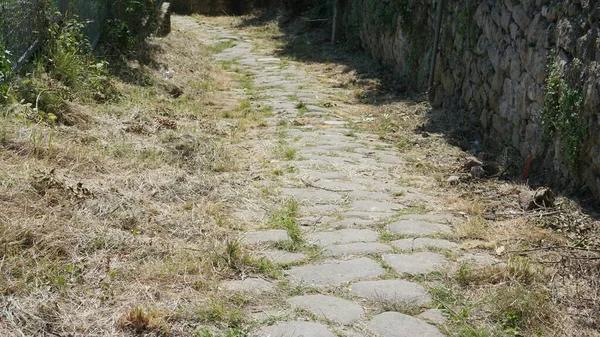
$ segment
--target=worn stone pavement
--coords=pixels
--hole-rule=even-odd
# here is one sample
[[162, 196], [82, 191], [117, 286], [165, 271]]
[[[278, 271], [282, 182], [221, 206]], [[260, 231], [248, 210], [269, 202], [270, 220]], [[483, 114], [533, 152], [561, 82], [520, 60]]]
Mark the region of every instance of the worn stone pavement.
[[[254, 74], [254, 85], [265, 93], [254, 104], [271, 105], [275, 116], [268, 119], [273, 134], [284, 127], [288, 143], [298, 150], [296, 159], [285, 163], [298, 169], [278, 190], [280, 199], [291, 197], [301, 202], [301, 222], [307, 244], [319, 247], [319, 258], [308, 257], [305, 253], [277, 250], [275, 242], [291, 240], [285, 230], [266, 229], [264, 223], [254, 223], [248, 232], [240, 233], [241, 241], [258, 255], [287, 266], [284, 284], [308, 290], [292, 296], [281, 290], [282, 282], [256, 276], [224, 283], [222, 289], [268, 297], [282, 297], [280, 305], [265, 308], [255, 315], [257, 329], [250, 334], [259, 337], [299, 337], [368, 336], [391, 337], [420, 336], [425, 337], [444, 336], [442, 328], [448, 317], [437, 307], [427, 289], [433, 285], [426, 275], [454, 270], [465, 260], [486, 264], [497, 262], [491, 257], [461, 250], [459, 242], [452, 241], [454, 227], [464, 219], [444, 209], [444, 201], [426, 191], [398, 182], [406, 163], [393, 146], [379, 141], [377, 136], [357, 131], [347, 125], [343, 110], [322, 107], [339, 89], [321, 87], [295, 62], [285, 62], [256, 48], [253, 39], [231, 29], [192, 22], [178, 16], [179, 24], [197, 25], [209, 44], [232, 40], [236, 45], [214, 56], [218, 60], [235, 60], [234, 66]], [[310, 119], [310, 124], [283, 126], [281, 121], [290, 122], [299, 117]], [[305, 103], [305, 107], [298, 109], [298, 100]], [[424, 206], [429, 212], [425, 213], [417, 206]]]

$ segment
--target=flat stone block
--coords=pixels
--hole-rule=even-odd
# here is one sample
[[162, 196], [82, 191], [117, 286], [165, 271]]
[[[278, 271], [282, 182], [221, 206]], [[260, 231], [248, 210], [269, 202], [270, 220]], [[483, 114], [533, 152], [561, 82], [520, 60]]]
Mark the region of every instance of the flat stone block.
[[328, 246], [336, 244], [342, 244], [356, 242], [372, 242], [377, 241], [379, 237], [379, 233], [368, 229], [343, 229], [339, 230], [326, 232], [319, 232], [311, 233], [306, 236], [306, 240], [319, 246]]
[[383, 255], [383, 260], [387, 263], [399, 273], [422, 274], [432, 272], [441, 269], [447, 261], [442, 255], [436, 253], [426, 252], [418, 252], [420, 253], [408, 254], [389, 254]]
[[328, 330], [326, 326], [318, 323], [302, 321], [294, 321], [290, 322], [279, 322], [272, 326], [262, 328], [258, 333], [252, 335], [256, 337], [329, 337], [336, 337], [333, 333]]
[[274, 285], [270, 282], [260, 278], [247, 278], [243, 280], [236, 280], [223, 282], [222, 285], [223, 288], [229, 291], [236, 292], [244, 292], [263, 293], [272, 291], [274, 289]]
[[393, 223], [388, 226], [389, 231], [394, 234], [413, 235], [428, 235], [440, 233], [452, 233], [451, 227], [445, 224], [434, 223], [423, 221], [406, 220], [402, 220], [397, 222]]
[[429, 309], [417, 316], [420, 317], [418, 318], [424, 319], [432, 323], [442, 325], [446, 323], [447, 322], [447, 318], [444, 314], [442, 310], [438, 309]]
[[353, 217], [369, 219], [376, 220], [376, 221], [388, 218], [395, 215], [397, 213], [389, 212], [374, 212], [354, 211], [350, 211], [342, 214], [343, 216], [348, 217]]
[[393, 249], [389, 246], [384, 244], [378, 243], [373, 243], [360, 242], [356, 243], [352, 243], [339, 245], [329, 246], [323, 251], [323, 255], [328, 257], [332, 257], [348, 255], [357, 255], [366, 254], [383, 253], [391, 251]]
[[311, 265], [294, 267], [287, 271], [288, 277], [290, 281], [296, 284], [319, 286], [337, 286], [350, 281], [376, 277], [385, 274], [385, 270], [376, 262], [368, 258], [359, 258], [351, 260], [330, 262], [318, 265]]
[[387, 154], [378, 154], [377, 157], [378, 161], [384, 163], [395, 164], [400, 165], [405, 163], [405, 161], [395, 156]]
[[353, 191], [348, 194], [348, 196], [354, 199], [369, 199], [373, 200], [384, 201], [391, 200], [392, 198], [391, 194], [379, 192], [361, 191]]
[[328, 121], [324, 121], [323, 124], [328, 125], [340, 126], [348, 124], [346, 123], [348, 122], [337, 120], [330, 120]]
[[331, 214], [337, 212], [341, 210], [341, 206], [337, 205], [327, 204], [323, 204], [325, 205], [317, 205], [304, 208], [302, 208], [303, 213], [308, 214]]
[[290, 241], [289, 235], [286, 230], [266, 230], [262, 231], [247, 232], [240, 235], [240, 239], [242, 243], [247, 244], [264, 244], [280, 242], [285, 241]]
[[294, 307], [298, 307], [306, 310], [319, 317], [325, 318], [340, 324], [347, 325], [361, 318], [364, 313], [364, 309], [360, 305], [353, 302], [335, 297], [322, 295], [307, 295], [290, 298], [286, 301]]
[[416, 283], [403, 280], [380, 280], [378, 281], [365, 281], [356, 283], [351, 286], [351, 291], [357, 295], [375, 302], [381, 302], [396, 303], [401, 302], [413, 305], [421, 306], [431, 302], [432, 299], [425, 288]]
[[300, 224], [304, 226], [312, 226], [330, 223], [330, 222], [335, 221], [335, 219], [329, 216], [320, 216], [316, 215], [318, 216], [306, 216], [299, 219], [298, 220], [299, 224]]
[[312, 180], [326, 180], [345, 179], [346, 177], [343, 173], [339, 172], [318, 172], [314, 171], [316, 172], [303, 172]]
[[[326, 180], [322, 180], [314, 183], [313, 185], [331, 190], [338, 192], [349, 192], [357, 190], [366, 190], [365, 186], [356, 183], [344, 181]], [[347, 166], [347, 163], [343, 163], [342, 162], [343, 166]], [[331, 162], [326, 162], [329, 164]]]
[[425, 249], [430, 247], [442, 249], [456, 249], [460, 246], [457, 243], [445, 240], [428, 238], [410, 238], [406, 239], [403, 239], [391, 242], [392, 245], [402, 250], [409, 251]]
[[281, 191], [283, 195], [291, 196], [300, 201], [305, 202], [309, 202], [310, 204], [329, 203], [337, 203], [342, 201], [343, 197], [341, 194], [324, 190], [304, 188], [282, 188]]
[[378, 223], [376, 221], [357, 218], [348, 218], [339, 221], [333, 222], [330, 223], [330, 226], [335, 227], [341, 227], [345, 228], [356, 227], [363, 227], [374, 226]]
[[269, 250], [267, 251], [261, 252], [259, 256], [263, 257], [270, 261], [274, 263], [292, 263], [304, 260], [308, 257], [304, 253], [297, 253], [289, 252], [278, 250]]
[[374, 212], [394, 212], [406, 208], [406, 206], [394, 203], [371, 200], [358, 200], [351, 203], [350, 207], [353, 211]]
[[377, 335], [381, 337], [444, 337], [435, 326], [432, 325], [423, 320], [395, 312], [385, 312], [374, 317], [372, 321], [369, 323], [368, 328]]
[[407, 214], [399, 217], [400, 220], [404, 220], [423, 221], [437, 223], [453, 223], [459, 220], [451, 214]]

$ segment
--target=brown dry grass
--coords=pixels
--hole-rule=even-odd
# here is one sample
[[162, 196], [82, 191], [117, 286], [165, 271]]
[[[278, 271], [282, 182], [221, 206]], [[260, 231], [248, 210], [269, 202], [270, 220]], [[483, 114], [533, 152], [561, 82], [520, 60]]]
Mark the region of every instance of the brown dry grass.
[[[260, 158], [263, 154], [249, 145], [247, 138], [261, 138], [260, 130], [247, 128], [238, 135], [243, 141], [233, 142], [228, 129], [222, 126], [221, 117], [225, 111], [238, 109], [240, 97], [231, 96], [228, 91], [238, 79], [212, 62], [203, 39], [194, 29], [195, 20], [175, 20], [172, 34], [164, 38], [151, 40], [157, 67], [132, 64], [136, 71], [151, 79], [152, 85], [140, 86], [113, 79], [121, 98], [103, 104], [69, 103], [72, 126], [31, 123], [12, 116], [25, 113], [27, 108], [16, 105], [10, 109], [15, 113], [2, 116], [0, 152], [1, 171], [0, 188], [1, 297], [0, 336], [124, 336], [129, 335], [188, 336], [201, 327], [215, 324], [196, 315], [211, 297], [218, 281], [258, 272], [254, 262], [242, 248], [233, 249], [232, 230], [243, 228], [244, 224], [233, 216], [233, 212], [263, 205], [250, 181], [248, 157]], [[172, 95], [174, 85], [183, 92], [178, 99]], [[248, 122], [239, 116], [229, 120], [233, 124]]]

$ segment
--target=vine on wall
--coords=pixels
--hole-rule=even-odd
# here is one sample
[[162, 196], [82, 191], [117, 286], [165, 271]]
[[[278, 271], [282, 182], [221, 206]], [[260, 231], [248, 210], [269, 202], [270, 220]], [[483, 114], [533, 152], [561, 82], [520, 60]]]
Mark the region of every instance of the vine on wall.
[[[546, 80], [546, 86], [544, 90], [544, 106], [542, 112], [542, 126], [547, 137], [558, 138], [561, 145], [562, 157], [564, 161], [569, 167], [573, 171], [578, 169], [581, 163], [581, 151], [584, 141], [587, 137], [588, 133], [586, 126], [582, 123], [578, 117], [580, 113], [583, 101], [583, 96], [579, 89], [574, 86], [569, 85], [564, 78], [564, 73], [556, 61], [551, 61], [548, 67], [548, 76]], [[577, 67], [578, 62], [574, 60], [574, 66]]]

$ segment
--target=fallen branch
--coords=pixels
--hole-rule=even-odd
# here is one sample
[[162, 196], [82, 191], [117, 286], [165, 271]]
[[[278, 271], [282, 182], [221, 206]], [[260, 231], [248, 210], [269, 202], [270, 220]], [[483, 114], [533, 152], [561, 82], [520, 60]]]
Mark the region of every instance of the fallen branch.
[[533, 217], [539, 217], [548, 216], [561, 213], [560, 211], [553, 211], [549, 212], [545, 212], [529, 213], [525, 213], [525, 215]]
[[588, 249], [579, 247], [571, 246], [549, 246], [545, 247], [541, 247], [529, 249], [508, 251], [507, 253], [524, 253], [537, 251], [550, 250], [554, 250], [565, 249], [581, 251], [600, 253], [600, 249]]

